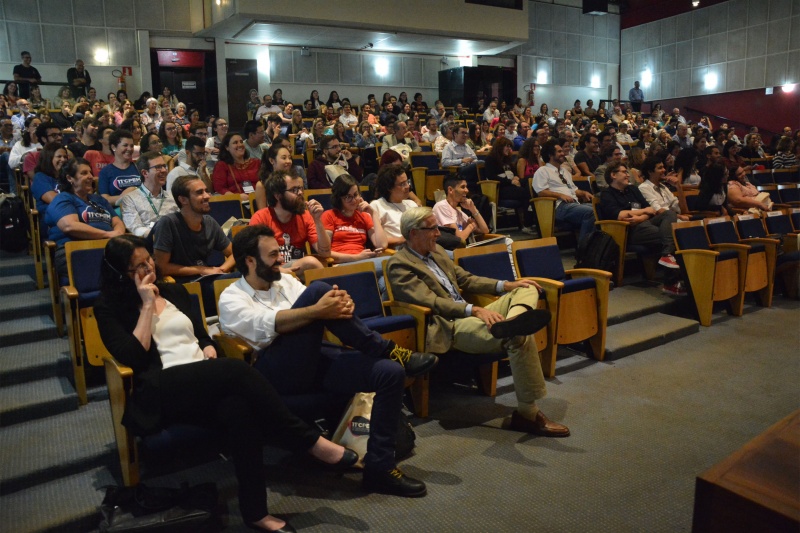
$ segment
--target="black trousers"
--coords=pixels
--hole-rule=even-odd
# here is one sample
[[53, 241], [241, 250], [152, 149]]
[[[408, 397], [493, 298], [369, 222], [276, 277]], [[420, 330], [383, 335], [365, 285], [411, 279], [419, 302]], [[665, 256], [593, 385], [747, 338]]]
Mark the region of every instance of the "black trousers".
[[170, 367], [161, 372], [162, 416], [165, 424], [186, 423], [210, 428], [221, 433], [231, 454], [238, 482], [238, 494], [242, 517], [247, 522], [256, 522], [268, 514], [263, 462], [263, 445], [268, 442], [291, 450], [308, 450], [316, 443], [320, 435], [318, 430], [309, 426], [289, 411], [271, 384], [258, 372], [243, 361], [223, 358]]

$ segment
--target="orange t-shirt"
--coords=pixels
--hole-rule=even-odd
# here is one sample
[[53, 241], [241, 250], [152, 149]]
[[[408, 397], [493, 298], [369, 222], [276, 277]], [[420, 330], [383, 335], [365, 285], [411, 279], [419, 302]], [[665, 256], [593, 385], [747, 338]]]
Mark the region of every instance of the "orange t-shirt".
[[367, 238], [367, 233], [374, 225], [371, 217], [369, 214], [357, 211], [350, 217], [346, 217], [337, 209], [324, 211], [321, 220], [325, 229], [333, 232], [333, 236], [331, 240], [331, 249], [336, 252], [345, 254], [356, 255], [364, 251]]
[[114, 154], [108, 155], [104, 154], [100, 151], [94, 150], [87, 150], [84, 156], [85, 159], [90, 163], [93, 175], [97, 178], [101, 170], [106, 166], [114, 162]]

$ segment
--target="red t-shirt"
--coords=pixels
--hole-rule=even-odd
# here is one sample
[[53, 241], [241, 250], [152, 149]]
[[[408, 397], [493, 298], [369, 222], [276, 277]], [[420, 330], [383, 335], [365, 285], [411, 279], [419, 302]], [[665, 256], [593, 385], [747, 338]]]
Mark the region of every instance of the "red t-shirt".
[[[267, 207], [256, 212], [250, 219], [250, 225], [264, 224], [273, 230], [285, 263], [303, 257], [306, 249], [305, 243], [316, 244], [318, 240], [318, 236], [313, 218], [307, 211], [301, 215], [295, 215], [285, 225], [279, 221], [272, 207]], [[288, 245], [284, 236], [288, 236]]]
[[345, 217], [342, 212], [336, 209], [324, 211], [321, 220], [325, 229], [333, 232], [333, 236], [331, 240], [331, 249], [336, 252], [345, 254], [356, 255], [364, 251], [367, 238], [367, 233], [374, 225], [370, 215], [359, 211], [355, 211], [352, 217]]
[[87, 150], [84, 157], [90, 164], [94, 176], [98, 177], [101, 170], [106, 166], [114, 162], [114, 155], [112, 154], [108, 155], [104, 154], [100, 151], [92, 150]]

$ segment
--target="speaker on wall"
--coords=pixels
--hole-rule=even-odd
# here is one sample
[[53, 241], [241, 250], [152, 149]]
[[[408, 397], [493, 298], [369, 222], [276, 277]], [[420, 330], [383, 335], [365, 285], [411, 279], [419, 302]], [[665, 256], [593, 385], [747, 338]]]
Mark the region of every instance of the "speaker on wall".
[[608, 7], [609, 3], [608, 0], [583, 0], [583, 14], [596, 15], [604, 15], [608, 13]]

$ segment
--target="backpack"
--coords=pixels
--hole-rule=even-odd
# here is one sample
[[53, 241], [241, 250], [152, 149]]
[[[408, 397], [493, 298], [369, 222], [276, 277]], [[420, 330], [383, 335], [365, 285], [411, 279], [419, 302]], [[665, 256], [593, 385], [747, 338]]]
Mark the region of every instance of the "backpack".
[[25, 211], [23, 200], [19, 197], [15, 195], [2, 193], [0, 196], [0, 249], [9, 252], [19, 252], [27, 249], [28, 245], [27, 229], [28, 221]]
[[618, 261], [619, 257], [619, 247], [609, 234], [601, 230], [597, 230], [585, 237], [578, 245], [576, 252], [576, 258], [577, 262], [574, 268], [589, 268], [607, 271], [613, 274], [617, 272]]

